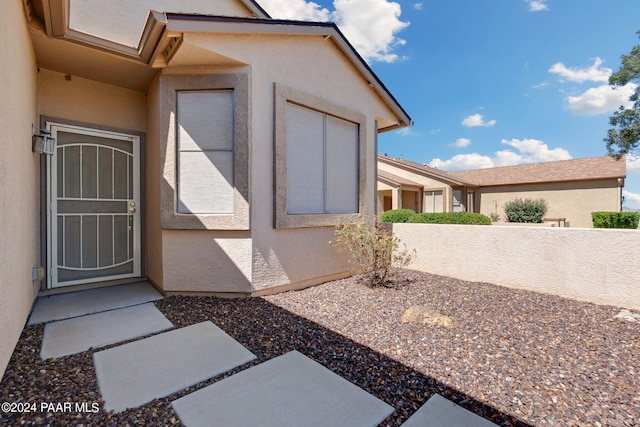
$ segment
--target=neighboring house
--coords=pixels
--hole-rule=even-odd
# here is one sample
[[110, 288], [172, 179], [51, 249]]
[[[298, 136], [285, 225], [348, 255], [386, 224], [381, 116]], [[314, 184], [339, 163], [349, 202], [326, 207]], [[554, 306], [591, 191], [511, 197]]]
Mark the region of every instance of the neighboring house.
[[[334, 225], [359, 215], [375, 214], [375, 148], [377, 133], [411, 125], [408, 115], [333, 24], [274, 20], [253, 0], [5, 0], [0, 15], [0, 75], [2, 90], [0, 101], [0, 194], [4, 203], [0, 220], [0, 377], [39, 291], [148, 279], [163, 293], [197, 293], [248, 296], [314, 284], [350, 274], [351, 267], [330, 243]], [[32, 153], [32, 125], [50, 132], [58, 145], [52, 156]]]
[[[461, 211], [478, 212], [488, 216], [495, 213], [505, 222], [503, 204], [516, 198], [545, 199], [548, 203], [547, 218], [565, 218], [559, 224], [573, 227], [592, 227], [591, 211], [621, 211], [622, 192], [626, 172], [626, 164], [624, 159], [618, 161], [607, 156], [453, 172], [446, 172], [415, 162], [379, 155], [378, 160], [378, 212], [391, 209], [406, 208], [421, 212], [452, 212]], [[557, 219], [551, 223], [558, 224]]]

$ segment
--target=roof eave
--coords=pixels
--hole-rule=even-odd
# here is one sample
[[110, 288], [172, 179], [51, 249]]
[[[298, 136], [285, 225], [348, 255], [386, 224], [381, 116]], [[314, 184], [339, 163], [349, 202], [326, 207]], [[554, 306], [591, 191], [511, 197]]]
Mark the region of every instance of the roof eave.
[[456, 180], [429, 171], [425, 169], [406, 164], [395, 160], [391, 158], [378, 155], [378, 161], [384, 162], [393, 166], [401, 168], [424, 176], [428, 176], [451, 185], [472, 187], [475, 188], [479, 186], [477, 184]]
[[379, 129], [379, 133], [410, 126], [414, 123], [409, 115], [348, 41], [334, 23], [270, 19], [229, 17], [205, 15], [198, 15], [166, 13], [167, 23], [167, 29], [172, 32], [243, 33], [305, 35], [319, 35], [331, 40], [346, 56], [367, 82], [390, 108], [396, 117], [397, 124]]

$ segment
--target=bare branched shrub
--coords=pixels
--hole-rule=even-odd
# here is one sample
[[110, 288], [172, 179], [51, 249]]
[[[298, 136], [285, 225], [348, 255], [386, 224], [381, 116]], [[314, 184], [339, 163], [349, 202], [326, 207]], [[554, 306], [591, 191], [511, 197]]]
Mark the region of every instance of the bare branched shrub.
[[355, 222], [341, 224], [336, 229], [336, 243], [341, 246], [346, 247], [358, 264], [370, 287], [388, 287], [391, 283], [389, 279], [392, 267], [398, 268], [407, 266], [415, 255], [415, 250], [409, 251], [404, 244], [400, 247], [401, 243], [381, 222], [372, 223], [364, 218]]

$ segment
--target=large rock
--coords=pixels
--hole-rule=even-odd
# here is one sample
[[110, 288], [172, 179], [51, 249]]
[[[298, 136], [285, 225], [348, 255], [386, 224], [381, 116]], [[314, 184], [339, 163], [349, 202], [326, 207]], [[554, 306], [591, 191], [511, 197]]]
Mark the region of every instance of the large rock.
[[448, 316], [442, 314], [436, 310], [426, 306], [415, 305], [408, 308], [403, 315], [402, 322], [414, 323], [415, 324], [445, 326], [446, 327], [453, 326], [453, 320]]

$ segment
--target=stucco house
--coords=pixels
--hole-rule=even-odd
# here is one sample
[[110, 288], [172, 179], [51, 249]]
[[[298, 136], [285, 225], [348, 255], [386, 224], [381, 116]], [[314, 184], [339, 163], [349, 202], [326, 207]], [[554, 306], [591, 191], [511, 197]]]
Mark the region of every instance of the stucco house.
[[[334, 24], [274, 20], [253, 0], [6, 0], [0, 14], [0, 77], [2, 92], [0, 99], [0, 193], [4, 204], [0, 218], [0, 375], [8, 360], [38, 293], [67, 290], [146, 279], [165, 294], [188, 293], [249, 296], [309, 285], [350, 274], [350, 267], [330, 243], [334, 225], [360, 214], [374, 215], [376, 200], [376, 134], [410, 125], [412, 120]], [[50, 154], [33, 153], [34, 145], [53, 140], [56, 146]]]
[[446, 172], [418, 163], [383, 155], [378, 155], [378, 211], [382, 212], [391, 209], [407, 208], [419, 212], [452, 212], [461, 211], [478, 212], [488, 216], [498, 214], [504, 222], [504, 203], [517, 198], [546, 199], [549, 207], [547, 218], [555, 218], [550, 224], [575, 227], [592, 227], [591, 211], [620, 211], [626, 168], [624, 159], [618, 161], [609, 156], [605, 156], [453, 172]]

